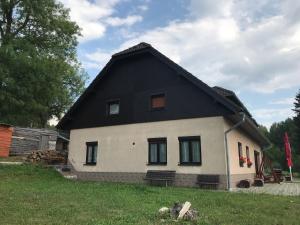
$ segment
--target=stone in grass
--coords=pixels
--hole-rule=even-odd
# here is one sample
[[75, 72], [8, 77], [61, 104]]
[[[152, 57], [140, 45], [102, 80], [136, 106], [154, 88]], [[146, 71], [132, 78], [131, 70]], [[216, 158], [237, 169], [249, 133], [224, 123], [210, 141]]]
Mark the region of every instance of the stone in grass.
[[170, 211], [170, 209], [166, 207], [163, 207], [159, 209], [159, 213], [162, 215], [168, 214]]

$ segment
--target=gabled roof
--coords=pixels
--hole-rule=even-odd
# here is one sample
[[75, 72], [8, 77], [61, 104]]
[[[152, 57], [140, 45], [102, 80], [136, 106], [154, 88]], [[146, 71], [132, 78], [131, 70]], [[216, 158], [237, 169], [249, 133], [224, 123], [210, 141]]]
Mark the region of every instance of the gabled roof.
[[130, 53], [133, 53], [139, 50], [141, 50], [148, 47], [153, 47], [149, 44], [144, 42], [142, 42], [138, 44], [129, 48], [119, 52], [112, 55], [112, 57], [114, 57]]
[[242, 108], [242, 110], [246, 112], [249, 117], [253, 117], [252, 116], [250, 113], [234, 92], [230, 90], [226, 89], [222, 87], [216, 86], [214, 86], [213, 89], [214, 90], [219, 94], [227, 98], [231, 103], [236, 105], [237, 106]]
[[253, 120], [254, 124], [255, 122], [256, 126], [258, 126], [257, 122], [255, 120], [252, 116], [251, 114], [242, 102], [233, 91], [226, 89], [222, 87], [216, 86], [215, 85], [212, 89], [216, 91], [219, 94], [223, 96], [227, 99], [233, 104], [241, 108], [241, 111], [245, 112], [248, 117]]
[[56, 127], [59, 129], [63, 128], [65, 123], [72, 119], [71, 116], [72, 112], [78, 107], [84, 99], [88, 97], [88, 95], [94, 92], [95, 87], [103, 78], [107, 73], [106, 73], [114, 63], [118, 60], [135, 55], [142, 53], [147, 52], [155, 56], [163, 62], [168, 66], [174, 69], [177, 74], [180, 75], [192, 83], [197, 87], [213, 98], [217, 102], [218, 102], [226, 108], [233, 113], [238, 113], [240, 110], [240, 108], [233, 104], [227, 99], [223, 96], [217, 93], [210, 87], [206, 84], [194, 76], [183, 68], [161, 53], [151, 46], [150, 44], [142, 42], [138, 44], [120, 52], [114, 54], [110, 60], [92, 82], [78, 99], [64, 116], [59, 122]]

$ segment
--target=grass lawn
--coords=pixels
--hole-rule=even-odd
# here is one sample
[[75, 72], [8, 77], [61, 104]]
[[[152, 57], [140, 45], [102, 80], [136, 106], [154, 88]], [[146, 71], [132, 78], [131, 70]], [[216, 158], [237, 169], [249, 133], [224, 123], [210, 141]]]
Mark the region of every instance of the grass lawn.
[[185, 224], [263, 224], [300, 224], [300, 197], [290, 197], [236, 193], [231, 193], [219, 191], [210, 191], [188, 188], [176, 188], [172, 187], [164, 188], [139, 185], [70, 181], [63, 178], [55, 171], [51, 169], [28, 165], [8, 166], [0, 165], [0, 224], [30, 225], [34, 224], [39, 225], [52, 224], [62, 225], [71, 224], [78, 225], [83, 224], [92, 225], [101, 224], [106, 225], [131, 224], [184, 224], [180, 222], [175, 222], [171, 220], [162, 221], [157, 212], [160, 207], [165, 206], [169, 207], [176, 201], [190, 201], [193, 207], [199, 211], [199, 217], [197, 222]]

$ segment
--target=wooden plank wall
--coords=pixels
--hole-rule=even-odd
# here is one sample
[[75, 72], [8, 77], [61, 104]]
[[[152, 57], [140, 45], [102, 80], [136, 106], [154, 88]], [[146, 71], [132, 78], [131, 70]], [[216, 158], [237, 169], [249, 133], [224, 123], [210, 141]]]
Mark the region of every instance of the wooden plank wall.
[[34, 150], [48, 150], [49, 148], [49, 142], [56, 142], [57, 138], [57, 132], [52, 130], [42, 129], [24, 128], [18, 127], [14, 127], [13, 133], [12, 136], [12, 143], [10, 149], [10, 155], [25, 155], [29, 153]]

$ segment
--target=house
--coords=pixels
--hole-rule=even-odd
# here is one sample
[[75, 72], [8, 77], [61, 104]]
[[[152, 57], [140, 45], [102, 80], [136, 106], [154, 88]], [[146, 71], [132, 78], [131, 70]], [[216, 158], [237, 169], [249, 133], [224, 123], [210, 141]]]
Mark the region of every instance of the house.
[[269, 144], [268, 140], [259, 132], [257, 124], [243, 104], [233, 92], [220, 87], [211, 88], [165, 56], [147, 43], [142, 43], [115, 54], [99, 74], [65, 115], [59, 123], [56, 128], [70, 131], [69, 156], [69, 162], [80, 179], [123, 182], [144, 182], [145, 175], [148, 170], [169, 170], [176, 171], [174, 185], [183, 186], [195, 186], [197, 182], [197, 176], [202, 174], [207, 176], [218, 175], [220, 183], [218, 187], [224, 189], [233, 187], [242, 179], [253, 179], [259, 167], [264, 148]]

